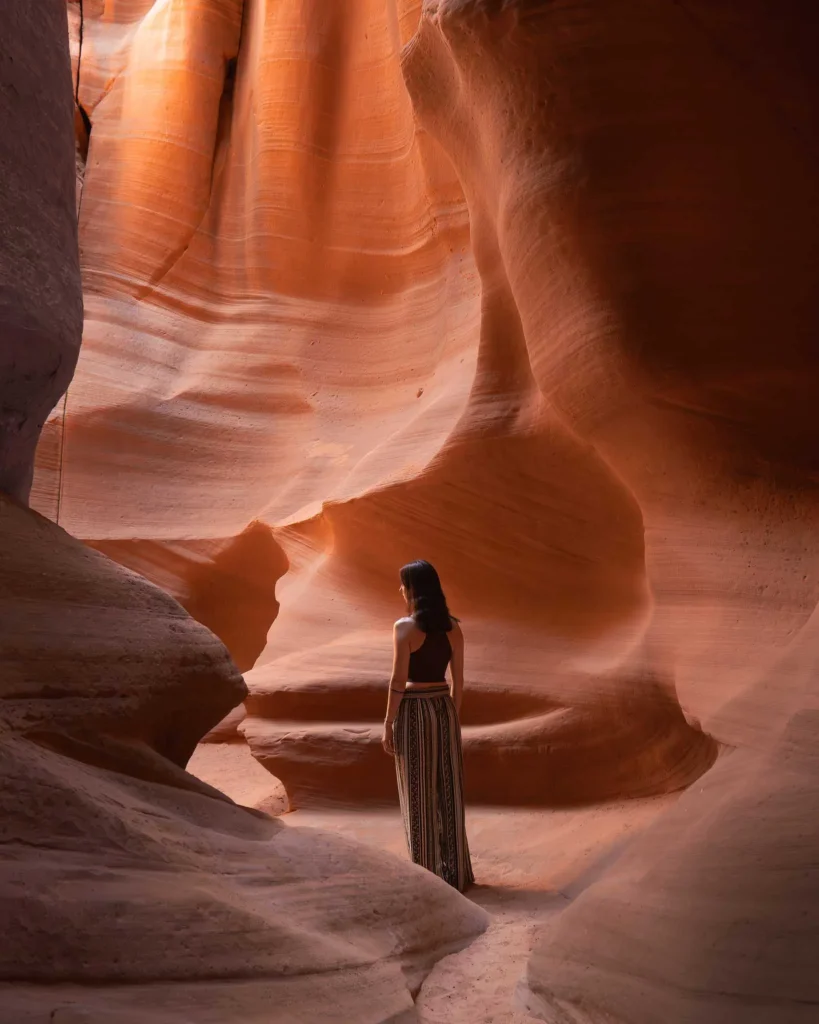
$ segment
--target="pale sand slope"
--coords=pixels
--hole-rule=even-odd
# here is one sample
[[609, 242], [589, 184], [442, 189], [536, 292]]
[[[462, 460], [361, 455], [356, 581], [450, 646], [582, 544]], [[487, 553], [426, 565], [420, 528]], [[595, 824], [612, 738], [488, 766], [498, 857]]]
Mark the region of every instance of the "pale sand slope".
[[272, 815], [278, 815], [287, 810], [287, 800], [284, 788], [278, 779], [271, 775], [254, 759], [246, 743], [200, 743], [187, 765], [188, 772], [219, 789], [237, 803], [260, 810]]
[[[518, 811], [510, 809], [475, 808], [468, 811], [468, 827], [477, 885], [468, 896], [491, 914], [491, 927], [465, 950], [441, 960], [423, 984], [416, 1005], [421, 1024], [522, 1024], [533, 1019], [516, 1005], [516, 988], [525, 971], [539, 927], [552, 915], [565, 909], [620, 853], [623, 848], [675, 800], [667, 797], [572, 811]], [[200, 744], [189, 764], [189, 771], [244, 805], [272, 807], [283, 795], [281, 784], [260, 767], [244, 744], [235, 744]], [[341, 834], [400, 856], [406, 856], [402, 826], [398, 810], [362, 811], [350, 810], [298, 811], [284, 815], [281, 820], [288, 825], [308, 825]]]

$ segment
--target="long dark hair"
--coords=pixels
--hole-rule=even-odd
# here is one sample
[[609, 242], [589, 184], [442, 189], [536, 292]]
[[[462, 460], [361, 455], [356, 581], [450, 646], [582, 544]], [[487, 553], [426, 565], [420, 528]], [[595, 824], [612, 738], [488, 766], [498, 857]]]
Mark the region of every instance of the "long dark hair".
[[400, 571], [400, 578], [409, 599], [412, 616], [418, 628], [424, 633], [444, 631], [449, 632], [453, 626], [453, 618], [449, 612], [438, 574], [435, 569], [428, 561], [416, 560], [402, 567]]

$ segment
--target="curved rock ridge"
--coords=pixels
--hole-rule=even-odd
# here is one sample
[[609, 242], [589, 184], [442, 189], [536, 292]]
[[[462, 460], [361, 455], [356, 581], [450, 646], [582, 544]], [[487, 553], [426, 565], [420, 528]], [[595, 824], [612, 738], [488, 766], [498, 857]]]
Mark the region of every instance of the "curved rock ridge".
[[[807, 101], [817, 90], [799, 36], [801, 4], [772, 39], [767, 72], [793, 65], [790, 74], [752, 115], [748, 108], [768, 78], [752, 74], [757, 57], [749, 42], [767, 29], [766, 4], [718, 3], [709, 21], [705, 4], [672, 5], [666, 12], [641, 3], [638, 28], [623, 19], [620, 3], [568, 4], [444, 2], [428, 5], [421, 27], [404, 54], [404, 70], [420, 120], [448, 151], [464, 184], [470, 208], [473, 247], [483, 276], [507, 275], [501, 299], [515, 313], [538, 390], [567, 428], [583, 438], [635, 499], [645, 527], [645, 560], [652, 607], [645, 635], [657, 663], [673, 670], [682, 703], [706, 721], [747, 685], [749, 659], [772, 659], [809, 617], [819, 598], [819, 556], [812, 535], [817, 518], [815, 394], [819, 354], [813, 342], [817, 318], [815, 281], [817, 181], [804, 134]], [[624, 67], [634, 56], [657, 81], [650, 90]], [[458, 102], [440, 102], [448, 84], [458, 78]], [[739, 743], [748, 733], [737, 722], [723, 737]], [[538, 76], [544, 61], [553, 63], [556, 77], [544, 82]], [[749, 73], [739, 76], [735, 62], [744, 54]], [[796, 123], [779, 115], [786, 98]]]
[[[403, 37], [381, 0], [358, 0], [344, 8], [315, 4], [186, 2], [84, 6], [79, 98], [93, 126], [80, 217], [87, 316], [83, 360], [71, 390], [65, 431], [60, 522], [73, 532], [95, 540], [176, 540], [233, 537], [257, 517], [273, 524], [409, 474], [434, 455], [463, 409], [474, 360], [477, 283], [469, 254], [467, 213], [453, 171], [437, 148], [417, 132], [397, 59]], [[101, 471], [111, 484], [105, 496], [98, 490]], [[369, 102], [347, 104], [346, 93]]]
[[[144, 2], [109, 7], [84, 4], [80, 52], [77, 15], [72, 22], [80, 104], [91, 126], [82, 184], [81, 231], [87, 315], [83, 356], [58, 427], [60, 524], [164, 587], [224, 640], [246, 674], [254, 699], [241, 729], [258, 757], [286, 779], [292, 802], [383, 800], [390, 768], [378, 752], [375, 697], [350, 728], [351, 685], [387, 676], [398, 566], [419, 554], [437, 563], [470, 636], [472, 705], [498, 716], [464, 737], [476, 799], [546, 803], [673, 790], [687, 784], [712, 762], [717, 746], [686, 722], [675, 696], [674, 670], [643, 671], [641, 637], [653, 605], [646, 582], [643, 513], [629, 486], [560, 411], [538, 377], [503, 261], [445, 149], [420, 123], [402, 72], [401, 53], [420, 23], [419, 3], [357, 0], [342, 6], [292, 0], [276, 3]], [[492, 695], [509, 691], [545, 710], [513, 722]], [[268, 696], [280, 689], [294, 703], [292, 721], [272, 721]], [[311, 688], [325, 694], [322, 726], [308, 726]], [[443, 82], [456, 108], [460, 86]], [[221, 738], [238, 724], [236, 714], [218, 731]]]
[[[520, 991], [531, 1011], [560, 1022], [799, 1024], [815, 1017], [816, 905], [817, 718], [815, 617], [819, 593], [816, 391], [819, 378], [817, 20], [809, 0], [634, 0], [401, 0], [93, 3], [69, 4], [78, 86], [77, 167], [86, 296], [86, 346], [75, 384], [42, 449], [40, 504], [76, 533], [150, 574], [220, 631], [248, 667], [248, 714], [239, 727], [260, 759], [285, 779], [295, 803], [383, 799], [392, 768], [377, 757], [376, 690], [386, 676], [399, 564], [421, 554], [437, 563], [471, 640], [465, 754], [473, 797], [553, 803], [676, 790], [712, 769], [545, 926]], [[218, 717], [203, 692], [200, 725], [171, 742], [154, 722], [149, 679], [144, 714], [104, 743], [9, 738], [18, 780], [38, 779], [37, 757], [95, 776], [73, 786], [107, 814], [127, 804], [129, 827], [154, 839], [166, 800], [177, 800], [169, 829], [197, 883], [177, 879], [170, 905], [192, 940], [176, 959], [150, 952], [131, 969], [176, 1019], [196, 1004], [183, 977], [207, 950], [211, 1020], [234, 998], [252, 1021], [260, 997], [227, 948], [210, 946], [210, 925], [258, 934], [258, 863], [234, 835], [282, 839], [275, 825], [177, 783], [191, 737]], [[393, 1020], [412, 1013], [396, 964], [411, 971], [418, 937], [404, 917], [373, 931], [382, 898], [362, 931], [349, 900], [295, 914], [305, 885], [280, 845], [284, 918], [260, 925], [327, 967], [306, 1006], [351, 1016], [361, 978]], [[483, 925], [449, 892], [441, 905], [424, 880], [426, 951], [464, 941]], [[202, 913], [198, 852], [242, 862]], [[304, 992], [268, 946], [245, 969]], [[133, 988], [96, 989], [101, 1019], [126, 1009]], [[376, 874], [360, 851], [333, 884]], [[116, 764], [128, 795], [99, 794]], [[19, 990], [27, 1014], [41, 1012], [42, 989]], [[695, 720], [732, 751], [720, 758]], [[43, 715], [13, 693], [15, 715]], [[12, 958], [12, 976], [35, 979]]]
[[412, 1012], [412, 995], [434, 961], [468, 942], [486, 926], [485, 913], [423, 869], [334, 836], [291, 827], [239, 806], [183, 770], [196, 743], [247, 691], [223, 644], [162, 591], [83, 545], [36, 514], [0, 495], [3, 681], [0, 687], [0, 759], [3, 763], [0, 898], [5, 926], [0, 952], [1, 1021], [17, 1022], [78, 1013], [84, 1022], [156, 1020], [175, 1022], [226, 1019], [267, 1020], [272, 1001], [287, 1020], [393, 1020]]
[[819, 873], [814, 855], [819, 837], [819, 763], [815, 752], [819, 722], [819, 612], [815, 612], [771, 671], [762, 673], [732, 710], [744, 717], [765, 707], [770, 731], [769, 740], [731, 753], [629, 847], [617, 863], [540, 934], [519, 993], [528, 1011], [546, 1020], [625, 1021], [641, 1024], [664, 1018], [694, 1024], [735, 1020], [800, 1024], [815, 1019], [819, 988], [813, 967], [819, 948], [819, 930], [814, 909], [819, 899]]
[[183, 604], [191, 615], [218, 635], [229, 648], [240, 671], [252, 667], [265, 646], [269, 629], [278, 614], [279, 606], [275, 591], [277, 581], [289, 568], [287, 558], [268, 527], [261, 522], [251, 522], [243, 532], [232, 538], [162, 543], [153, 541], [86, 541], [89, 545], [158, 584]]
[[[688, 725], [677, 702], [662, 688], [642, 687], [639, 698], [613, 697], [606, 701], [598, 691], [588, 704], [551, 705], [537, 692], [486, 687], [472, 689], [462, 707], [466, 800], [473, 804], [562, 807], [615, 799], [642, 797], [679, 790], [698, 778], [715, 760], [718, 748], [712, 739]], [[290, 808], [396, 802], [396, 780], [381, 747], [384, 708], [383, 679], [368, 685], [352, 682], [338, 685], [274, 686], [267, 691], [257, 684], [246, 702], [247, 714], [237, 727], [247, 739], [256, 758], [286, 786]], [[344, 694], [344, 708], [338, 708], [340, 685]]]
[[812, 966], [819, 951], [816, 905], [819, 888], [813, 853], [819, 784], [816, 671], [819, 576], [816, 395], [819, 384], [817, 245], [819, 222], [819, 155], [814, 118], [819, 82], [810, 54], [819, 42], [812, 5], [692, 1], [670, 4], [481, 2], [444, 0], [425, 5], [420, 29], [404, 52], [405, 75], [420, 121], [449, 153], [468, 200], [475, 257], [485, 283], [505, 276], [499, 303], [515, 312], [537, 387], [562, 422], [591, 446], [637, 501], [645, 527], [645, 559], [651, 608], [638, 649], [647, 673], [671, 672], [682, 705], [720, 739], [737, 747], [572, 903], [545, 926], [521, 993], [528, 1008], [550, 1022], [641, 1024], [744, 1021], [799, 1024], [815, 1017], [818, 993]]
[[[204, 1024], [227, 1020], [300, 1022], [414, 1021], [413, 997], [432, 962], [467, 943], [487, 926], [485, 913], [425, 870], [319, 831], [289, 828], [261, 813], [242, 808], [184, 770], [197, 741], [246, 696], [246, 687], [225, 646], [165, 592], [72, 537], [4, 491], [24, 496], [31, 473], [36, 420], [59, 396], [69, 373], [79, 300], [76, 251], [69, 244], [75, 219], [73, 188], [57, 196], [41, 182], [71, 182], [70, 101], [64, 10], [48, 0], [30, 8], [12, 3], [8, 26], [21, 34], [0, 39], [0, 72], [4, 95], [42, 104], [28, 124], [46, 132], [53, 117], [54, 167], [45, 143], [28, 169], [12, 153], [12, 186], [22, 182], [11, 226], [0, 223], [13, 248], [30, 233], [22, 255], [45, 290], [38, 304], [35, 292], [12, 305], [10, 323], [24, 323], [35, 306], [42, 317], [42, 338], [23, 357], [10, 345], [10, 366], [21, 371], [26, 387], [12, 374], [0, 384], [0, 399], [20, 415], [3, 419], [12, 441], [0, 447], [0, 914], [0, 1022], [13, 1024], [41, 1022]], [[180, 554], [203, 609], [212, 609], [208, 587], [214, 572], [255, 583], [253, 555], [282, 566], [267, 527], [251, 528], [238, 538], [204, 546], [214, 570], [196, 574], [201, 545]], [[53, 276], [62, 245], [65, 249], [64, 278]], [[50, 304], [66, 298], [63, 322]], [[24, 148], [28, 135], [11, 117]], [[271, 603], [269, 586], [259, 600]]]
[[543, 931], [528, 966], [520, 997], [529, 1012], [547, 1021], [606, 1021], [641, 1024], [667, 1019], [686, 1024], [734, 1021], [804, 1024], [815, 1019], [819, 993], [814, 966], [819, 945], [815, 916], [819, 885], [815, 861], [819, 799], [815, 745], [819, 706], [795, 716], [779, 750], [760, 758], [743, 751], [726, 758], [635, 844], [607, 874]]

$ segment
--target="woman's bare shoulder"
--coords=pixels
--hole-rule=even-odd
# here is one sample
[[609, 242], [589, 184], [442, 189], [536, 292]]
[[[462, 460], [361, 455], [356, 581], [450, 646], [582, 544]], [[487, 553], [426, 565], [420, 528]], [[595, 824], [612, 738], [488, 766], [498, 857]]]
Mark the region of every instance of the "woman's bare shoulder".
[[452, 618], [452, 628], [450, 632], [450, 638], [457, 643], [463, 643], [463, 632], [459, 620]]
[[401, 638], [405, 638], [409, 636], [416, 627], [413, 618], [408, 616], [397, 619], [394, 625], [394, 633]]

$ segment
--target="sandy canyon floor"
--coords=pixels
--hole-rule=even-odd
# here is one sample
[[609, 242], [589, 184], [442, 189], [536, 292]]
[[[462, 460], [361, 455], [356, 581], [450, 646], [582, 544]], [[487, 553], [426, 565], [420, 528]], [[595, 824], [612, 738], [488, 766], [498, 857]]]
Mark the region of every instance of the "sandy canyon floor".
[[[538, 928], [551, 915], [560, 914], [674, 798], [665, 797], [573, 810], [511, 810], [507, 808], [471, 808], [467, 820], [477, 885], [467, 895], [492, 915], [489, 930], [466, 949], [439, 962], [421, 988], [417, 1001], [419, 1020], [427, 1024], [519, 1024], [531, 1020], [515, 994]], [[200, 744], [187, 769], [241, 804], [281, 815], [284, 823], [335, 831], [401, 856], [406, 856], [400, 814], [390, 810], [301, 810], [285, 813], [286, 801], [282, 785], [255, 761], [244, 743]], [[385, 772], [392, 769], [385, 759]]]

